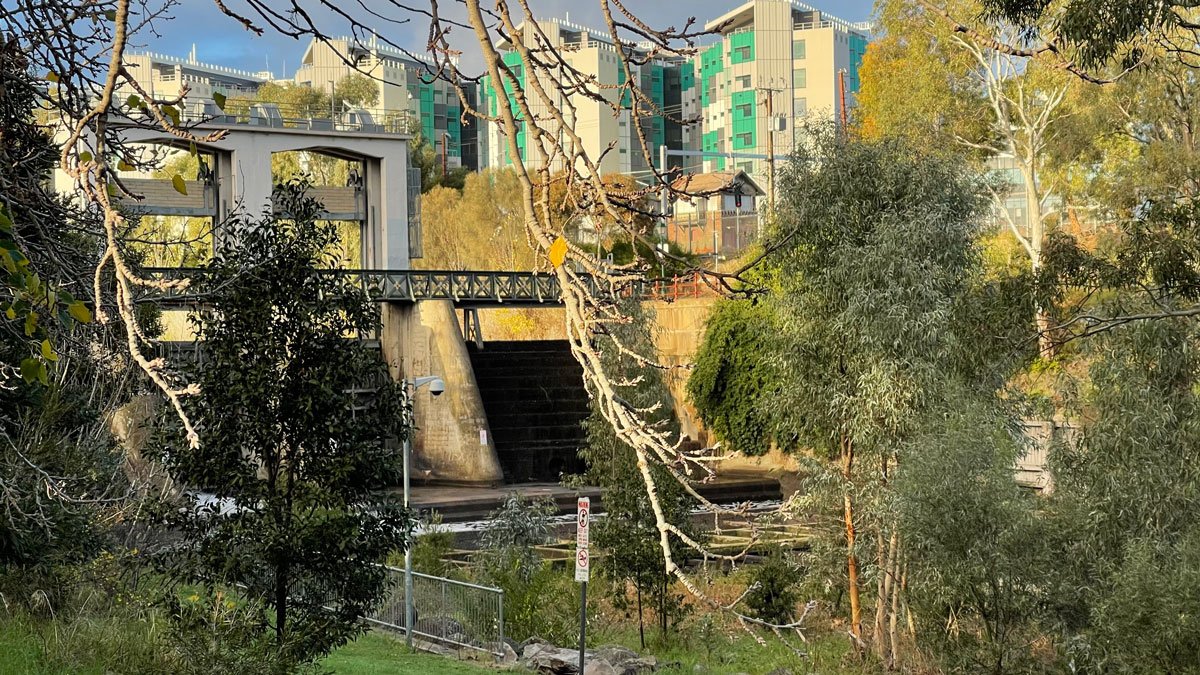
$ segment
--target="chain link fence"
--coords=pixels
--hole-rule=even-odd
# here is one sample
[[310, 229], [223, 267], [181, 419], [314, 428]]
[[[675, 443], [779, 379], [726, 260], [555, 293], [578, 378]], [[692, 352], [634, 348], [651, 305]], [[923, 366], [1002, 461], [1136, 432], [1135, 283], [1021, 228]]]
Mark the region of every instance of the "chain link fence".
[[[504, 656], [504, 592], [500, 589], [414, 572], [413, 577], [414, 617], [413, 635], [432, 642], [490, 653], [499, 656]], [[373, 624], [406, 633], [404, 570], [385, 566], [392, 586], [391, 594], [367, 620]]]

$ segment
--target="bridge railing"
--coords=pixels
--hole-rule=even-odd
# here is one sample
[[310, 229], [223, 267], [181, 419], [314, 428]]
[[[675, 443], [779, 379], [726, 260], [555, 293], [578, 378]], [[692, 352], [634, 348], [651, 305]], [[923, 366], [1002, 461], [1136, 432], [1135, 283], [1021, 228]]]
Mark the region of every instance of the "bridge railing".
[[[328, 269], [322, 272], [343, 278], [360, 287], [371, 300], [382, 302], [415, 302], [425, 300], [449, 300], [460, 306], [502, 305], [553, 305], [561, 303], [561, 291], [558, 279], [554, 275], [534, 272], [477, 271], [377, 270]], [[694, 274], [666, 279], [649, 280], [629, 284], [616, 291], [589, 275], [580, 276], [588, 291], [596, 297], [636, 297], [647, 300], [672, 301], [713, 295], [716, 291]], [[201, 268], [152, 268], [145, 271], [148, 277], [155, 280], [198, 279], [205, 273]], [[185, 289], [167, 291], [154, 297], [152, 301], [167, 304], [184, 305], [203, 302], [202, 297]]]
[[[359, 286], [373, 300], [383, 302], [414, 302], [424, 300], [450, 300], [461, 306], [480, 305], [530, 305], [557, 304], [561, 302], [561, 289], [557, 278], [550, 274], [531, 272], [481, 271], [371, 270], [330, 269], [322, 272], [344, 278]], [[197, 279], [205, 273], [200, 268], [152, 268], [145, 271], [146, 275], [154, 280]], [[202, 302], [203, 298], [187, 289], [166, 291], [150, 299], [156, 302], [184, 305], [195, 302]], [[612, 291], [589, 275], [580, 275], [588, 291], [598, 297], [612, 295]], [[629, 293], [641, 296], [647, 292], [643, 283], [629, 289]]]
[[[504, 630], [504, 590], [451, 579], [413, 572], [413, 593], [414, 609], [413, 636], [433, 642], [503, 656]], [[404, 570], [384, 565], [393, 588], [388, 596], [372, 615], [366, 618], [369, 623], [396, 631], [406, 632]]]

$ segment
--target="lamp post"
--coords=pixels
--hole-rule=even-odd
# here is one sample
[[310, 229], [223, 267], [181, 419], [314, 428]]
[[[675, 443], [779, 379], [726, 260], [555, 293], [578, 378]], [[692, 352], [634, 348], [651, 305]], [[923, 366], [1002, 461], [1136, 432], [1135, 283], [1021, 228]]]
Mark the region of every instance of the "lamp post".
[[[445, 391], [444, 381], [438, 376], [426, 376], [412, 379], [404, 379], [403, 383], [407, 402], [405, 425], [406, 432], [403, 444], [403, 503], [407, 512], [410, 501], [410, 466], [411, 444], [409, 433], [412, 429], [413, 413], [413, 396], [417, 388], [429, 385], [431, 395], [438, 396]], [[405, 627], [407, 647], [411, 650], [413, 646], [413, 628], [414, 614], [412, 568], [412, 541], [405, 545], [405, 575], [404, 579], [405, 589]]]

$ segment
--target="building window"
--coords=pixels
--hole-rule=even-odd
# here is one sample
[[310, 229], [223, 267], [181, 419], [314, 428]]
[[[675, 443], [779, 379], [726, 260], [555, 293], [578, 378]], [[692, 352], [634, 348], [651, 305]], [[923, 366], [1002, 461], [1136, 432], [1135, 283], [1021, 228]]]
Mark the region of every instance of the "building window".
[[794, 101], [793, 117], [800, 118], [807, 116], [807, 98], [796, 98]]
[[807, 73], [805, 68], [800, 68], [798, 69], [794, 69], [793, 74], [793, 87], [796, 89], [803, 89], [807, 87]]
[[738, 114], [737, 117], [743, 119], [751, 117], [753, 113], [753, 104], [743, 104], [738, 106], [737, 106], [736, 110]]
[[754, 135], [751, 131], [744, 133], [736, 134], [736, 146], [745, 147], [750, 147], [753, 145]]
[[752, 75], [744, 75], [736, 77], [739, 88], [743, 89], [747, 89], [751, 87]]
[[752, 46], [741, 46], [732, 50], [731, 55], [731, 59], [733, 63], [738, 63], [751, 60]]
[[793, 59], [806, 59], [806, 42], [802, 39], [798, 39], [793, 42]]

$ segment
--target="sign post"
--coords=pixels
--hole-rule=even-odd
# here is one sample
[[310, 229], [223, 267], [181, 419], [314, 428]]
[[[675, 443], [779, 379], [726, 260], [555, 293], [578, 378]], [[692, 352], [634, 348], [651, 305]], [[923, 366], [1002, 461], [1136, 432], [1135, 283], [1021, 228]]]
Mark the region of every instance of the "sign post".
[[577, 502], [577, 543], [575, 559], [575, 580], [581, 583], [581, 605], [579, 655], [579, 673], [583, 674], [585, 665], [587, 584], [589, 579], [590, 565], [589, 545], [590, 499], [586, 497], [580, 497]]

